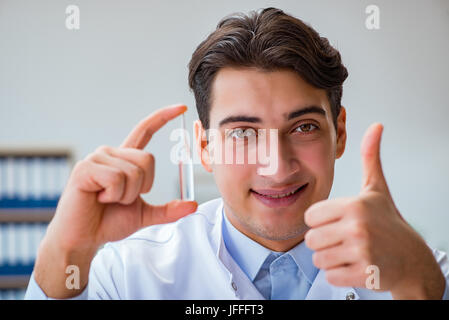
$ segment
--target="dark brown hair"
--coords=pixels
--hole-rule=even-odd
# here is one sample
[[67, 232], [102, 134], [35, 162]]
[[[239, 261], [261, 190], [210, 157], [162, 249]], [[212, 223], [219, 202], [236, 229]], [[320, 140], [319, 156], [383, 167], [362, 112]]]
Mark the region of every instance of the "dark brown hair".
[[348, 74], [347, 70], [342, 63], [339, 52], [331, 46], [326, 38], [322, 37], [312, 28], [299, 19], [286, 14], [282, 10], [274, 8], [267, 8], [258, 12], [252, 11], [247, 15], [239, 13], [225, 17], [218, 23], [217, 27], [196, 49], [189, 64], [189, 86], [194, 92], [198, 114], [204, 128], [209, 130], [210, 99], [213, 80], [220, 68], [229, 67], [253, 67], [268, 71], [283, 69], [291, 69], [297, 72], [305, 81], [318, 88], [326, 90], [330, 104], [335, 128], [337, 117], [340, 111], [342, 92], [342, 85]]

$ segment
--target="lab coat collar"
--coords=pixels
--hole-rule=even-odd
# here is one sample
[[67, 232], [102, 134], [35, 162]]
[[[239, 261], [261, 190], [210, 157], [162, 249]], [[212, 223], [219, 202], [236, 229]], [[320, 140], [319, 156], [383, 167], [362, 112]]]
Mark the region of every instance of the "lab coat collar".
[[[268, 248], [266, 248], [255, 241], [249, 238], [234, 227], [228, 219], [223, 209], [222, 212], [223, 238], [227, 250], [252, 282], [256, 276], [264, 262], [271, 252]], [[245, 248], [245, 252], [242, 252], [242, 248]]]
[[211, 232], [213, 242], [216, 249], [216, 255], [223, 267], [223, 271], [226, 273], [229, 280], [229, 288], [234, 291], [235, 296], [237, 299], [250, 300], [261, 300], [265, 298], [262, 295], [253, 284], [233, 259], [227, 250], [224, 241], [222, 233], [222, 228], [223, 218], [222, 214], [223, 206], [223, 202], [221, 198], [216, 210], [211, 210], [214, 214], [214, 219], [213, 228]]

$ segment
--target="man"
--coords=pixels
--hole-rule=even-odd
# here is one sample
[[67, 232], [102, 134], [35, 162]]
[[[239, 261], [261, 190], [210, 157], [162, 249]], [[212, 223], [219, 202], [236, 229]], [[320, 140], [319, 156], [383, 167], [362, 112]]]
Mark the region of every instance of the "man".
[[[428, 247], [423, 239], [406, 223], [395, 206], [382, 171], [379, 152], [382, 126], [376, 123], [369, 128], [362, 142], [363, 185], [360, 194], [354, 197], [328, 200], [333, 180], [334, 163], [344, 152], [346, 140], [346, 110], [341, 106], [342, 84], [348, 75], [338, 52], [309, 26], [277, 9], [269, 8], [249, 15], [235, 15], [223, 19], [214, 31], [195, 51], [189, 66], [189, 83], [194, 92], [200, 121], [195, 122], [196, 139], [203, 167], [213, 175], [222, 197], [197, 206], [196, 202], [176, 200], [160, 207], [148, 204], [139, 196], [151, 189], [154, 176], [154, 156], [143, 151], [153, 134], [168, 121], [186, 111], [186, 106], [178, 105], [158, 110], [138, 124], [119, 148], [102, 146], [75, 166], [41, 245], [26, 298], [157, 299], [448, 299], [449, 262], [446, 255]], [[262, 147], [274, 155], [275, 171], [263, 171], [264, 164], [249, 161], [249, 154]], [[263, 140], [265, 129], [275, 129], [275, 139]], [[79, 270], [73, 282], [68, 281], [67, 270]], [[228, 162], [218, 155], [230, 154], [232, 161]], [[243, 165], [235, 160], [243, 154]]]

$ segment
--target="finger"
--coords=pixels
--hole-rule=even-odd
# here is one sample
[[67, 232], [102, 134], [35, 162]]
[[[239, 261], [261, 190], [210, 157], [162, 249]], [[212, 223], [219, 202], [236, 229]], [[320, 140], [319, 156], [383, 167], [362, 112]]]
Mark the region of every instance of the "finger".
[[141, 168], [144, 172], [144, 179], [141, 190], [140, 189], [140, 194], [149, 192], [152, 186], [154, 180], [155, 160], [152, 154], [142, 150], [130, 148], [118, 148], [104, 147], [104, 151], [110, 155], [114, 157], [120, 158], [125, 160]]
[[136, 199], [140, 193], [143, 184], [144, 178], [144, 170], [137, 166], [132, 163], [120, 158], [111, 156], [106, 153], [99, 153], [93, 156], [91, 160], [97, 163], [112, 167], [120, 171], [124, 174], [125, 178], [125, 189], [118, 203], [126, 205], [133, 203]]
[[339, 198], [335, 199], [330, 199], [317, 202], [309, 207], [306, 211], [304, 215], [304, 221], [310, 228], [314, 228], [322, 225], [334, 222], [342, 218], [345, 212], [345, 206], [352, 200], [349, 198]]
[[147, 145], [151, 138], [154, 133], [158, 130], [170, 120], [181, 114], [187, 110], [187, 107], [184, 105], [174, 105], [157, 110], [146, 118], [139, 122], [135, 128], [131, 132], [121, 145], [120, 147], [126, 148], [130, 148], [143, 149]]
[[341, 219], [337, 222], [328, 224], [308, 230], [305, 235], [305, 243], [310, 249], [315, 251], [338, 245], [343, 242], [346, 234], [345, 231], [344, 224], [341, 223]]
[[338, 245], [336, 246], [317, 251], [313, 253], [312, 259], [315, 266], [320, 269], [327, 269], [339, 267], [347, 265], [356, 262], [357, 257], [352, 247], [343, 245]]
[[381, 123], [375, 123], [368, 128], [362, 140], [361, 149], [363, 179], [362, 177], [362, 190], [373, 190], [383, 192], [388, 190], [382, 168], [380, 154], [380, 146], [383, 127]]
[[76, 169], [80, 178], [81, 183], [79, 187], [81, 191], [90, 192], [99, 192], [97, 200], [101, 203], [113, 203], [117, 202], [121, 199], [125, 189], [125, 182], [126, 178], [124, 174], [118, 169], [94, 162], [90, 161], [84, 161], [78, 164]]
[[355, 263], [347, 265], [329, 269], [325, 271], [326, 280], [331, 284], [335, 286], [346, 287], [364, 287], [365, 285], [366, 275], [363, 271], [360, 263]]
[[143, 210], [143, 226], [147, 226], [157, 224], [161, 224], [173, 222], [183, 217], [196, 211], [199, 204], [195, 201], [188, 201], [174, 200], [163, 205], [152, 205], [145, 203]]

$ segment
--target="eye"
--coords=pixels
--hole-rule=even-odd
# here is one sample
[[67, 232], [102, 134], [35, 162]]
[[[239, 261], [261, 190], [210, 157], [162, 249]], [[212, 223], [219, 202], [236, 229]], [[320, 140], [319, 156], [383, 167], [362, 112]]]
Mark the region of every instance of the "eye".
[[309, 133], [319, 128], [318, 127], [318, 126], [312, 123], [306, 123], [298, 126], [295, 130], [296, 131], [298, 131], [302, 133]]
[[256, 131], [254, 129], [250, 128], [246, 129], [241, 128], [238, 128], [230, 130], [227, 136], [231, 138], [240, 139], [244, 139], [256, 135]]

